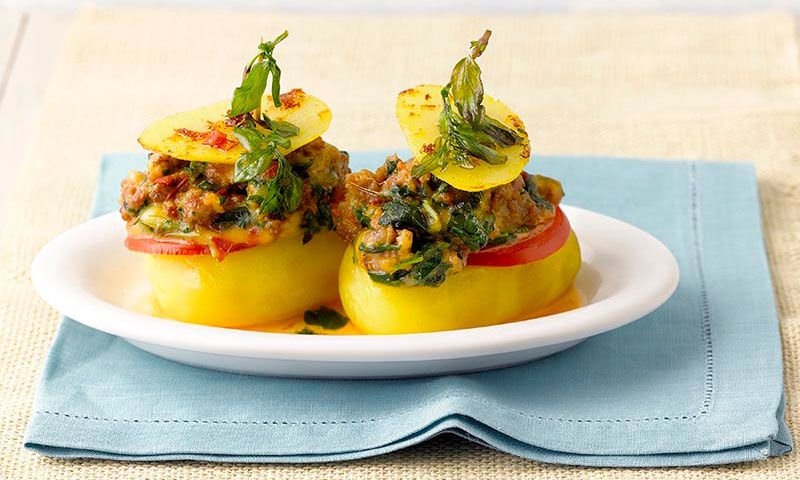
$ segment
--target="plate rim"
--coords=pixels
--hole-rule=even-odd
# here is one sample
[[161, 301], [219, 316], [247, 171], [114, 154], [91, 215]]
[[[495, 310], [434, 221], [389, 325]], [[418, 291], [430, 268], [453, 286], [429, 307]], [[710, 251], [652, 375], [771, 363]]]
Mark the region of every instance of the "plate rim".
[[[87, 230], [105, 228], [112, 223], [123, 224], [117, 213], [113, 212], [96, 217], [61, 233], [47, 243], [38, 253], [31, 264], [31, 280], [37, 292], [47, 303], [67, 317], [90, 327], [122, 338], [181, 350], [239, 357], [324, 362], [402, 362], [432, 359], [453, 359], [498, 354], [531, 349], [586, 338], [615, 329], [639, 319], [655, 310], [671, 297], [678, 285], [680, 274], [677, 261], [669, 249], [651, 234], [619, 219], [582, 208], [562, 205], [567, 218], [582, 215], [592, 216], [644, 241], [651, 247], [661, 271], [646, 287], [638, 302], [630, 301], [617, 308], [609, 308], [608, 303], [619, 295], [564, 312], [537, 318], [496, 325], [437, 332], [386, 335], [288, 336], [292, 340], [287, 343], [287, 334], [232, 329], [187, 323], [134, 312], [108, 302], [74, 285], [66, 287], [59, 280], [69, 275], [54, 269], [65, 249]], [[129, 317], [128, 321], [116, 322], [111, 320], [122, 315]], [[585, 314], [583, 321], [568, 321], [580, 314]]]

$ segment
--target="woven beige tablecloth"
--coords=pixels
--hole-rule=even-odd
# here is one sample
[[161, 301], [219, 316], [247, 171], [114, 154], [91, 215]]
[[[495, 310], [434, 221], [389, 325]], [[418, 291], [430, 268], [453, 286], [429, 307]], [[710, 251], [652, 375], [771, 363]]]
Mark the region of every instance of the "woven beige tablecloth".
[[279, 51], [285, 86], [300, 85], [327, 101], [335, 114], [327, 139], [343, 149], [401, 147], [402, 138], [392, 112], [396, 93], [411, 84], [443, 81], [468, 41], [490, 26], [496, 35], [482, 60], [488, 92], [506, 100], [523, 116], [534, 141], [534, 154], [600, 154], [622, 156], [753, 160], [757, 164], [768, 249], [782, 324], [790, 428], [800, 433], [800, 168], [800, 73], [794, 20], [790, 15], [770, 14], [731, 16], [524, 16], [492, 17], [432, 15], [428, 17], [368, 16], [306, 16], [282, 14], [185, 11], [82, 11], [72, 28], [50, 88], [34, 150], [27, 160], [0, 246], [0, 479], [72, 478], [91, 479], [148, 478], [440, 478], [445, 477], [670, 478], [800, 478], [800, 457], [796, 454], [757, 463], [709, 468], [648, 470], [586, 469], [546, 465], [503, 454], [448, 436], [394, 454], [348, 463], [301, 466], [150, 463], [50, 460], [22, 449], [22, 440], [41, 368], [60, 317], [34, 294], [27, 272], [34, 253], [53, 235], [87, 218], [101, 153], [137, 150], [136, 136], [154, 118], [228, 96], [257, 41], [287, 27], [292, 34]]

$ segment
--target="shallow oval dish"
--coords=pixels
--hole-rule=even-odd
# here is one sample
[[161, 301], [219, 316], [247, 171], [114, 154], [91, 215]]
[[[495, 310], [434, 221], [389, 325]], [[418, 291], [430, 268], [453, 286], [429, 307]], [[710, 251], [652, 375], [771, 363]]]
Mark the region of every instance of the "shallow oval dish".
[[665, 302], [677, 287], [679, 272], [674, 256], [662, 243], [647, 233], [619, 220], [579, 208], [563, 206], [564, 211], [579, 239], [583, 260], [575, 285], [586, 303], [580, 308], [544, 317], [493, 326], [439, 332], [380, 336], [355, 335], [351, 336], [295, 335], [229, 329], [184, 323], [139, 313], [133, 307], [148, 291], [143, 257], [123, 247], [126, 228], [116, 212], [86, 222], [61, 234], [46, 245], [34, 259], [31, 274], [35, 288], [48, 303], [67, 316], [90, 327], [121, 337], [139, 348], [168, 359], [195, 366], [247, 374], [322, 378], [379, 378], [436, 375], [490, 369], [526, 362], [564, 350], [591, 336], [617, 328], [643, 317]]

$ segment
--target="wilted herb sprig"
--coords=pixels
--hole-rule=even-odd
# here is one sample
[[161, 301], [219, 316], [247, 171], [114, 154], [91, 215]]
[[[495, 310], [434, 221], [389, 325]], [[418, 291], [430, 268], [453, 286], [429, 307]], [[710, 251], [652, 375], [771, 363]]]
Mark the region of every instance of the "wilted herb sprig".
[[[293, 170], [287, 159], [280, 153], [279, 148], [287, 149], [291, 147], [291, 138], [299, 133], [299, 128], [289, 122], [271, 119], [261, 111], [261, 101], [271, 76], [271, 93], [274, 105], [280, 108], [280, 85], [281, 71], [273, 55], [274, 48], [289, 35], [285, 31], [272, 41], [259, 43], [259, 52], [248, 64], [244, 71], [241, 85], [235, 89], [228, 116], [235, 124], [233, 135], [246, 151], [235, 163], [233, 180], [237, 183], [255, 181], [259, 182], [255, 194], [250, 196], [249, 200], [257, 203], [261, 211], [273, 217], [282, 218], [299, 208], [303, 190], [302, 180]], [[265, 180], [259, 177], [272, 166], [273, 162], [277, 162], [277, 167], [271, 177]]]
[[[439, 168], [443, 169], [452, 164], [469, 169], [474, 168], [476, 159], [492, 164], [501, 164], [507, 161], [506, 155], [498, 151], [500, 148], [509, 147], [519, 143], [523, 140], [516, 132], [486, 114], [482, 104], [484, 94], [480, 68], [475, 60], [486, 50], [491, 32], [487, 29], [481, 38], [471, 42], [471, 53], [456, 64], [451, 74], [450, 81], [441, 91], [443, 106], [439, 119], [439, 129], [440, 135], [433, 144], [433, 151], [424, 156], [412, 170], [412, 174], [418, 177]], [[456, 108], [452, 109], [451, 102]]]

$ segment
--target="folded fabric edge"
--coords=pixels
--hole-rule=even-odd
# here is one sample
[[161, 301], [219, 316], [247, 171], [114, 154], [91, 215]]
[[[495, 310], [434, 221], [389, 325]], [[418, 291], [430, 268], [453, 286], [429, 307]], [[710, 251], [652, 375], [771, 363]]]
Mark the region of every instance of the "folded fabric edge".
[[408, 436], [388, 444], [362, 450], [324, 454], [270, 455], [236, 455], [177, 452], [173, 453], [133, 455], [115, 451], [90, 450], [73, 448], [68, 445], [51, 445], [37, 442], [34, 434], [29, 436], [24, 445], [27, 449], [48, 457], [66, 459], [76, 459], [87, 458], [126, 461], [209, 461], [231, 463], [273, 463], [278, 464], [301, 463], [322, 463], [326, 462], [356, 460], [388, 453], [412, 446], [442, 434], [451, 433], [489, 448], [530, 460], [546, 463], [579, 466], [612, 467], [670, 467], [727, 464], [759, 460], [788, 453], [791, 449], [779, 432], [775, 439], [767, 439], [763, 442], [731, 449], [707, 452], [651, 454], [647, 455], [584, 455], [548, 450], [523, 443], [470, 418], [456, 415], [443, 418]]

